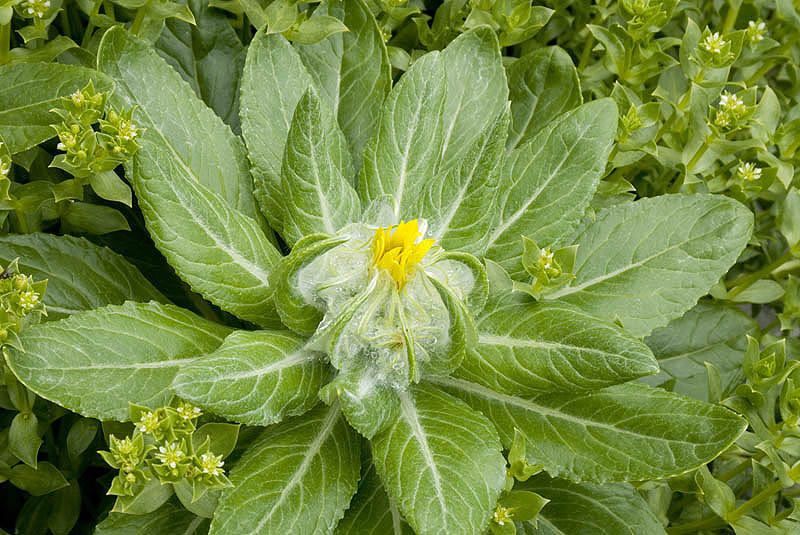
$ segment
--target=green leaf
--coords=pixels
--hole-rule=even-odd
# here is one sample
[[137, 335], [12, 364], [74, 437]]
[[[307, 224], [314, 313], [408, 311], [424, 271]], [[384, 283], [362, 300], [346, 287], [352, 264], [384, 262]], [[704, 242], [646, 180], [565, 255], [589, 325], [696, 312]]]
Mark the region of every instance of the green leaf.
[[322, 354], [304, 349], [304, 339], [287, 331], [236, 331], [229, 335], [216, 351], [182, 367], [173, 383], [173, 388], [178, 395], [212, 412], [230, 420], [252, 425], [268, 425], [293, 415], [302, 414], [318, 402], [317, 391], [331, 379], [330, 368], [325, 361]]
[[119, 231], [131, 231], [129, 224], [121, 213], [112, 207], [84, 202], [73, 201], [63, 204], [67, 205], [61, 214], [61, 231], [71, 233], [104, 234]]
[[502, 394], [468, 381], [454, 378], [436, 378], [431, 381], [467, 401], [474, 409], [483, 412], [495, 425], [506, 448], [511, 447], [516, 427], [526, 437], [528, 464], [540, 464], [552, 476], [599, 483], [610, 481], [633, 481], [660, 478], [685, 472], [705, 464], [730, 446], [746, 428], [746, 421], [727, 409], [635, 383], [629, 383], [581, 394], [550, 394], [527, 398]]
[[175, 174], [187, 181], [199, 184], [220, 196], [232, 207], [250, 217], [257, 217], [257, 212], [252, 193], [252, 183], [242, 143], [212, 110], [207, 107], [178, 73], [145, 42], [135, 37], [120, 27], [113, 27], [104, 34], [98, 53], [98, 68], [116, 81], [116, 89], [110, 101], [116, 106], [135, 107], [134, 122], [146, 130], [140, 136], [141, 149], [136, 154], [137, 165], [148, 178], [164, 171], [164, 160], [170, 160]]
[[366, 145], [358, 184], [361, 197], [365, 204], [384, 195], [391, 195], [393, 213], [396, 220], [416, 218], [415, 207], [424, 186], [438, 172], [445, 135], [442, 122], [446, 99], [445, 65], [440, 53], [435, 51], [424, 55], [415, 62], [394, 87], [384, 103], [375, 134]]
[[256, 535], [268, 533], [301, 533], [305, 535], [319, 535], [331, 533], [357, 489], [360, 467], [360, 441], [354, 431], [348, 427], [337, 406], [317, 408], [303, 415], [269, 428], [251, 445], [229, 475], [234, 486], [222, 495], [209, 532], [213, 535]]
[[20, 336], [25, 352], [11, 350], [6, 358], [11, 369], [26, 386], [44, 398], [89, 417], [126, 421], [129, 416], [128, 402], [155, 408], [166, 404], [171, 396], [169, 387], [179, 368], [190, 363], [197, 357], [215, 350], [230, 329], [203, 319], [181, 308], [152, 302], [146, 304], [128, 302], [122, 305], [113, 305], [74, 315], [62, 320], [38, 325], [26, 329]]
[[463, 33], [449, 44], [442, 53], [446, 79], [445, 102], [443, 115], [442, 169], [447, 169], [455, 165], [470, 148], [480, 135], [483, 128], [491, 123], [505, 110], [508, 97], [508, 87], [504, 70], [501, 60], [500, 48], [494, 31], [484, 26]]
[[95, 529], [94, 535], [184, 535], [203, 535], [207, 532], [208, 520], [198, 517], [187, 511], [172, 499], [153, 512], [143, 515], [137, 515], [111, 512]]
[[520, 260], [523, 250], [521, 237], [526, 235], [542, 247], [556, 247], [563, 244], [577, 226], [597, 187], [598, 182], [603, 172], [616, 131], [617, 108], [611, 99], [602, 99], [585, 104], [554, 121], [532, 139], [510, 153], [502, 171], [497, 202], [493, 209], [498, 216], [489, 238], [487, 257], [503, 266], [513, 276], [520, 276], [524, 271]]
[[240, 117], [243, 137], [246, 143], [255, 187], [254, 193], [261, 211], [275, 230], [281, 233], [283, 217], [283, 204], [281, 186], [281, 169], [285, 146], [293, 115], [297, 104], [312, 82], [298, 54], [285, 38], [278, 34], [266, 34], [262, 29], [255, 36], [249, 46], [241, 83]]
[[537, 517], [538, 528], [527, 522], [523, 534], [530, 535], [664, 535], [666, 532], [645, 501], [630, 484], [623, 483], [596, 485], [587, 483], [579, 484], [560, 479], [553, 479], [543, 474], [528, 480], [517, 487], [535, 492], [550, 500]]
[[530, 139], [558, 116], [582, 104], [582, 98], [578, 74], [569, 55], [561, 47], [553, 46], [536, 50], [513, 62], [508, 68], [508, 72], [512, 117], [507, 146], [509, 150]]
[[221, 12], [208, 7], [207, 2], [200, 0], [189, 0], [188, 4], [196, 20], [195, 25], [176, 19], [168, 19], [164, 29], [155, 45], [157, 51], [189, 84], [195, 92], [235, 132], [240, 132], [239, 114], [239, 92], [240, 78], [245, 58], [245, 49], [225, 15]]
[[505, 481], [505, 461], [500, 452], [500, 444], [490, 423], [482, 414], [472, 411], [462, 402], [428, 385], [420, 385], [407, 392], [399, 393], [401, 406], [397, 420], [372, 440], [374, 462], [389, 495], [418, 535], [430, 535], [444, 533], [451, 535], [479, 535], [485, 529]]
[[572, 303], [597, 316], [619, 320], [635, 336], [644, 336], [690, 309], [732, 265], [750, 238], [753, 222], [752, 213], [737, 201], [721, 196], [695, 194], [691, 195], [666, 195], [611, 207], [600, 213], [595, 222], [584, 229], [574, 238], [573, 243], [579, 244], [575, 266], [576, 279], [570, 285], [547, 296]]
[[493, 217], [491, 209], [487, 209], [487, 199], [495, 199], [509, 122], [509, 113], [499, 115], [495, 122], [486, 128], [467, 153], [463, 155], [460, 164], [450, 169], [441, 180], [428, 180], [418, 207], [419, 216], [429, 220], [429, 236], [436, 238], [438, 244], [448, 251], [463, 251], [480, 255], [485, 249]]
[[12, 485], [29, 493], [34, 496], [39, 496], [53, 492], [69, 485], [63, 475], [55, 466], [48, 462], [40, 462], [36, 469], [26, 464], [17, 464], [5, 473]]
[[658, 366], [648, 347], [617, 326], [597, 319], [573, 307], [555, 303], [525, 303], [507, 305], [495, 308], [480, 318], [477, 324], [478, 344], [470, 349], [455, 375], [499, 392], [526, 397], [545, 392], [560, 392], [594, 390], [658, 372]]
[[94, 192], [103, 199], [122, 203], [130, 207], [132, 206], [132, 195], [130, 187], [112, 170], [110, 170], [90, 175], [89, 182]]
[[19, 412], [11, 422], [8, 439], [8, 450], [19, 459], [32, 468], [37, 468], [37, 455], [42, 442], [38, 429], [38, 419], [34, 413], [25, 413]]
[[655, 330], [645, 341], [657, 358], [661, 370], [659, 374], [640, 379], [644, 383], [657, 386], [674, 379], [673, 391], [709, 402], [706, 362], [713, 364], [721, 374], [723, 392], [730, 391], [743, 377], [741, 367], [747, 345], [746, 334], [754, 335], [758, 326], [750, 317], [736, 309], [712, 303], [701, 302], [682, 317], [674, 320], [665, 327]]
[[333, 535], [414, 535], [412, 529], [402, 518], [397, 508], [389, 499], [371, 460], [364, 463], [359, 488], [343, 518], [337, 527]]
[[105, 247], [98, 246], [82, 238], [41, 233], [10, 235], [0, 238], [0, 263], [6, 265], [18, 257], [20, 271], [31, 276], [36, 280], [49, 280], [44, 302], [51, 319], [112, 304], [122, 304], [125, 300], [146, 301], [153, 300], [165, 302], [165, 297], [132, 265], [122, 256]]
[[345, 138], [332, 116], [331, 112], [315, 93], [314, 89], [309, 89], [298, 103], [288, 135], [282, 168], [282, 189], [285, 214], [282, 235], [290, 246], [306, 235], [321, 232], [333, 234], [347, 224], [358, 220], [361, 210], [360, 201], [356, 192], [351, 185], [353, 171], [350, 153]]
[[362, 0], [347, 0], [332, 5], [323, 2], [314, 13], [325, 11], [341, 19], [349, 31], [333, 35], [313, 45], [296, 45], [296, 49], [320, 93], [331, 107], [349, 144], [355, 167], [358, 168], [364, 145], [374, 132], [380, 113], [382, 103], [391, 88], [391, 68], [382, 34], [374, 17]]
[[12, 154], [29, 149], [48, 139], [55, 137], [55, 131], [50, 125], [61, 121], [58, 115], [50, 111], [61, 106], [60, 97], [67, 96], [84, 87], [91, 81], [98, 92], [111, 90], [114, 84], [107, 76], [94, 70], [76, 66], [51, 63], [33, 63], [0, 67], [0, 135], [7, 144]]
[[168, 483], [161, 483], [158, 477], [151, 477], [144, 485], [134, 496], [118, 496], [111, 511], [112, 512], [123, 513], [135, 515], [149, 514], [159, 509], [162, 505], [168, 501], [173, 494], [173, 487]]

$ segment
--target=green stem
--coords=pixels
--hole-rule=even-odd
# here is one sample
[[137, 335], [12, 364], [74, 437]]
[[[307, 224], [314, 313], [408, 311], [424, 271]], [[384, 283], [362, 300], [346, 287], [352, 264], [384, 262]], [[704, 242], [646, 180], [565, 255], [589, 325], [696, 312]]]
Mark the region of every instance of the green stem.
[[727, 522], [715, 515], [713, 516], [706, 517], [698, 521], [668, 527], [666, 530], [668, 534], [672, 535], [693, 534], [705, 529], [712, 528], [719, 528], [727, 526]]
[[71, 25], [69, 19], [69, 15], [66, 9], [61, 9], [59, 16], [61, 22], [62, 28], [62, 33], [72, 38], [72, 34]]
[[726, 520], [730, 523], [732, 523], [752, 509], [765, 501], [783, 489], [783, 483], [779, 480], [768, 486], [734, 510], [726, 515]]
[[146, 14], [146, 10], [145, 7], [141, 7], [137, 10], [135, 18], [131, 26], [130, 30], [132, 34], [137, 35], [139, 34], [143, 22]]
[[92, 23], [92, 19], [99, 14], [99, 10], [102, 4], [102, 0], [95, 0], [90, 13], [89, 20], [87, 24], [86, 28], [81, 41], [81, 47], [86, 48], [91, 38], [92, 33], [94, 28], [94, 24]]
[[723, 25], [722, 32], [727, 33], [733, 29], [736, 19], [738, 15], [741, 4], [741, 2], [731, 5], [727, 13], [726, 18]]
[[578, 67], [578, 71], [582, 71], [587, 65], [591, 55], [591, 52], [594, 46], [595, 42], [594, 36], [590, 34], [590, 35], [586, 42], [582, 52]]
[[793, 259], [793, 256], [789, 250], [784, 255], [766, 266], [750, 274], [738, 278], [726, 284], [726, 288], [733, 288], [729, 292], [728, 296], [732, 298], [739, 294], [756, 282], [769, 275], [775, 270], [780, 267], [785, 263]]
[[10, 49], [11, 27], [11, 21], [10, 23], [0, 26], [0, 65], [4, 65], [8, 63], [10, 59]]
[[691, 171], [701, 158], [705, 154], [709, 147], [709, 143], [713, 140], [706, 138], [703, 143], [698, 149], [688, 163], [686, 167], [687, 174]]

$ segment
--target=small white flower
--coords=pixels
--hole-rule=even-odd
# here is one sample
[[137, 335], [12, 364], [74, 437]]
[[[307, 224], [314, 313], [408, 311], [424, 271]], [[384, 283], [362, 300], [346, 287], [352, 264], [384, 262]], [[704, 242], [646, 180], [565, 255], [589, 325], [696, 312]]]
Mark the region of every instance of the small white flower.
[[717, 55], [721, 54], [723, 48], [727, 43], [722, 37], [719, 32], [715, 32], [706, 36], [702, 43], [703, 48], [709, 52]]
[[766, 25], [764, 21], [754, 21], [750, 20], [747, 27], [746, 32], [748, 38], [751, 43], [755, 43], [761, 41], [765, 38], [766, 32]]
[[752, 162], [746, 162], [740, 164], [737, 169], [737, 172], [740, 178], [745, 181], [755, 181], [761, 178], [762, 173], [762, 169], [758, 167]]
[[737, 113], [744, 111], [744, 103], [742, 99], [735, 94], [732, 94], [724, 91], [720, 97], [720, 108], [726, 112]]
[[213, 476], [217, 476], [222, 474], [221, 466], [225, 465], [221, 455], [218, 456], [211, 453], [205, 453], [200, 456], [200, 462], [202, 473], [209, 474]]
[[174, 470], [185, 455], [181, 449], [179, 444], [175, 442], [176, 443], [169, 443], [165, 446], [160, 446], [158, 451], [160, 452], [154, 455], [163, 464]]
[[39, 300], [39, 295], [32, 291], [27, 291], [19, 295], [19, 300], [20, 306], [25, 310], [30, 310], [35, 307]]
[[160, 422], [158, 415], [152, 412], [153, 411], [148, 411], [142, 415], [139, 422], [137, 426], [140, 432], [152, 434], [159, 426]]

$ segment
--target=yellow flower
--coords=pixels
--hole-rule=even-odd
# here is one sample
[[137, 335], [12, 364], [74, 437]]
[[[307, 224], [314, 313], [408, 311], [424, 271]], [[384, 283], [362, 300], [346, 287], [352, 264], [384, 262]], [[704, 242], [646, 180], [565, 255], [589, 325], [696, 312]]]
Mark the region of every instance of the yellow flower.
[[373, 241], [373, 265], [380, 269], [386, 269], [397, 283], [399, 289], [403, 287], [415, 264], [419, 263], [432, 246], [434, 239], [426, 239], [417, 243], [417, 239], [421, 236], [417, 219], [407, 222], [402, 222], [398, 225], [377, 229]]

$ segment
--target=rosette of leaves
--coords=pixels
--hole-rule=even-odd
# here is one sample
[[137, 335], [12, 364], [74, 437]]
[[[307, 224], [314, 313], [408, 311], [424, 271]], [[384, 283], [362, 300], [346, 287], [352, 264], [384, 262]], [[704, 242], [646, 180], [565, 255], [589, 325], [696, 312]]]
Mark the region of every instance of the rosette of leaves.
[[[98, 68], [117, 82], [111, 105], [136, 108], [133, 119], [143, 129], [139, 150], [126, 168], [153, 241], [183, 280], [209, 301], [249, 325], [225, 326], [169, 304], [131, 302], [101, 307], [25, 331], [24, 350], [9, 354], [9, 367], [37, 394], [87, 416], [126, 420], [129, 402], [150, 408], [165, 405], [174, 394], [233, 422], [266, 427], [230, 468], [231, 488], [223, 492], [209, 530], [213, 534], [395, 532], [479, 534], [487, 529], [507, 480], [503, 453], [521, 433], [527, 464], [541, 466], [551, 477], [589, 484], [660, 478], [694, 469], [720, 454], [744, 431], [744, 421], [728, 409], [630, 381], [657, 372], [655, 357], [639, 338], [688, 311], [731, 266], [751, 236], [752, 214], [733, 199], [711, 195], [672, 195], [613, 206], [584, 221], [584, 215], [603, 175], [616, 131], [617, 106], [607, 98], [536, 119], [539, 129], [531, 133], [524, 124], [535, 104], [530, 94], [510, 94], [497, 39], [490, 27], [466, 31], [442, 51], [425, 54], [393, 85], [385, 46], [375, 19], [359, 0], [327, 6], [350, 30], [313, 45], [290, 45], [282, 35], [258, 33], [248, 49], [240, 106], [243, 143], [147, 44], [118, 27], [106, 32], [98, 54]], [[508, 279], [533, 286], [536, 269], [526, 258], [523, 235], [535, 243], [540, 254], [578, 245], [558, 269], [572, 267], [570, 277], [548, 276], [559, 287], [533, 298], [508, 286]], [[267, 221], [292, 251], [286, 256], [269, 240]], [[521, 135], [507, 148], [510, 126]], [[555, 504], [566, 492], [545, 497]]]

